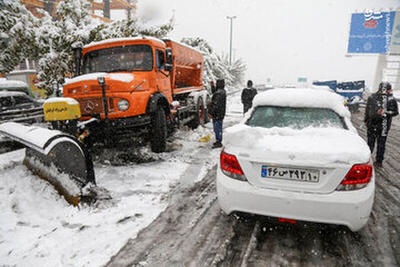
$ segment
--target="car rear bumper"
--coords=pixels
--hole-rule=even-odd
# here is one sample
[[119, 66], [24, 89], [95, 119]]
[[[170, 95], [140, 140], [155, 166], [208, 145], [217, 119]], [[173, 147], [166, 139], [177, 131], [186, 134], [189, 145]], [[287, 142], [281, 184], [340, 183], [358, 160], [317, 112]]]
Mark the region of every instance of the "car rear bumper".
[[354, 191], [337, 191], [327, 194], [306, 193], [258, 188], [246, 182], [235, 180], [224, 175], [218, 167], [217, 176], [217, 186], [218, 200], [221, 207], [225, 213], [229, 214], [235, 211], [244, 212], [262, 215], [323, 223], [344, 225], [348, 227], [353, 231], [359, 230], [367, 223], [373, 204], [375, 186], [373, 178], [367, 187]]

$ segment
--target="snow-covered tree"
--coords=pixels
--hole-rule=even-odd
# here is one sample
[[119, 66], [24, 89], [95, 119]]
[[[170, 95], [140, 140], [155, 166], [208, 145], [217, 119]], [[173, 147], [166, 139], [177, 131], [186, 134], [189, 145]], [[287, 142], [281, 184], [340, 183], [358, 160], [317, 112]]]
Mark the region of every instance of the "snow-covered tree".
[[98, 19], [92, 18], [89, 12], [90, 4], [88, 0], [61, 0], [57, 7], [55, 20], [44, 11], [41, 19], [34, 17], [19, 1], [9, 0], [0, 1], [0, 72], [5, 73], [12, 71], [22, 61], [26, 58], [33, 59], [39, 59], [38, 75], [41, 82], [39, 86], [46, 88], [47, 92], [51, 94], [55, 84], [63, 84], [66, 75], [73, 73], [73, 57], [72, 48], [79, 45], [84, 45], [94, 41], [98, 41], [109, 38], [128, 37], [142, 35], [152, 36], [160, 38], [164, 37], [173, 30], [173, 19], [163, 25], [156, 27], [149, 27], [135, 19], [105, 23]]
[[39, 24], [39, 20], [32, 15], [19, 1], [9, 0], [0, 1], [0, 72], [5, 73], [12, 71], [21, 61], [27, 58], [32, 60], [38, 56], [38, 46], [35, 40], [36, 34], [35, 30]]
[[204, 60], [204, 64], [203, 83], [208, 85], [210, 81], [214, 81], [218, 79], [225, 79], [226, 84], [231, 86], [235, 86], [240, 84], [243, 80], [244, 74], [246, 67], [242, 60], [238, 60], [234, 61], [232, 65], [229, 65], [228, 61], [226, 56], [221, 56], [217, 54], [214, 50], [207, 42], [207, 41], [201, 38], [184, 38], [180, 41], [191, 46], [203, 52]]
[[66, 75], [73, 72], [73, 58], [72, 47], [81, 44], [87, 43], [91, 41], [91, 34], [101, 22], [91, 17], [89, 11], [90, 3], [86, 0], [64, 0], [59, 3], [56, 10], [57, 20], [53, 20], [48, 14], [42, 18], [41, 25], [38, 30], [37, 42], [41, 48], [41, 57], [39, 61], [39, 65], [38, 76], [41, 81], [40, 86], [45, 88], [50, 95], [55, 84], [62, 84]]

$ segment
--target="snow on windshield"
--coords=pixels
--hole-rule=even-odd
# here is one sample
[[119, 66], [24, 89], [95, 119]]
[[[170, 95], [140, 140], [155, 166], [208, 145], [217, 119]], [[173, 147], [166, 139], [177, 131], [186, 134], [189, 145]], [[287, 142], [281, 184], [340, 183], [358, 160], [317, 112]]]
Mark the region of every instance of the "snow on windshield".
[[350, 113], [344, 105], [344, 98], [337, 94], [328, 91], [315, 89], [303, 88], [284, 89], [279, 88], [277, 89], [273, 89], [256, 95], [253, 102], [255, 107], [256, 106], [268, 105], [275, 106], [303, 107], [325, 108], [334, 110], [338, 114], [343, 117], [350, 117]]
[[325, 127], [347, 128], [343, 121], [333, 110], [321, 108], [310, 108], [288, 107], [264, 106], [258, 106], [254, 111], [249, 119], [246, 123], [248, 126], [269, 128], [276, 127], [282, 127], [280, 128], [288, 127], [296, 129], [301, 129], [309, 127]]

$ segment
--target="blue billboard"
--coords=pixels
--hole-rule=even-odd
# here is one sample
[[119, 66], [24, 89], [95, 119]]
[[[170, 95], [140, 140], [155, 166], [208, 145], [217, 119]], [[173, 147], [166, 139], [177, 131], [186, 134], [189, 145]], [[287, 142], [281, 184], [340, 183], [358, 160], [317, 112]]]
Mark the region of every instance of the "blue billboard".
[[380, 54], [385, 54], [389, 52], [395, 14], [395, 10], [390, 12], [380, 12], [356, 13], [352, 14], [351, 19], [350, 32], [348, 46], [348, 53]]

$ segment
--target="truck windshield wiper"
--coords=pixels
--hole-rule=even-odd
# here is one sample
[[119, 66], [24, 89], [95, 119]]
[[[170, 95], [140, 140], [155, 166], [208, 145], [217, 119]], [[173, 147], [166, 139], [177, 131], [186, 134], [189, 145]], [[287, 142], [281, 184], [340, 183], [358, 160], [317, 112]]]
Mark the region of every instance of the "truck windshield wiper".
[[106, 71], [109, 73], [114, 72], [125, 71], [129, 71], [129, 70], [121, 68], [119, 69], [114, 69], [110, 71]]

